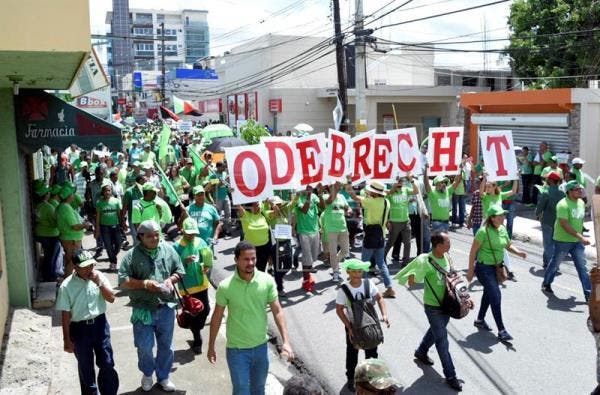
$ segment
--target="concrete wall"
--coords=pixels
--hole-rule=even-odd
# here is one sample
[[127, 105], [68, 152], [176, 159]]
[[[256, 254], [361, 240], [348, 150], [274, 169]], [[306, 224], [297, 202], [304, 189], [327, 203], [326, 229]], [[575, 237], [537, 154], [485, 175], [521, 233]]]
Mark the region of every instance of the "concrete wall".
[[0, 207], [0, 339], [3, 339], [6, 321], [9, 313], [9, 300], [7, 267], [3, 229], [3, 218], [2, 207]]
[[332, 112], [336, 104], [334, 98], [317, 98], [317, 89], [269, 89], [267, 95], [262, 95], [259, 91], [259, 121], [264, 124], [273, 125], [273, 118], [272, 114], [268, 112], [268, 98], [283, 98], [283, 112], [278, 114], [277, 127], [278, 131], [283, 132], [290, 130], [299, 123], [307, 123], [317, 130], [324, 132], [333, 127], [333, 121]]
[[74, 0], [54, 0], [50, 1], [28, 0], [3, 0], [1, 4], [3, 12], [0, 13], [0, 48], [4, 51], [37, 51], [90, 52], [90, 41], [89, 6], [88, 1]]
[[[423, 129], [423, 117], [440, 117], [442, 125], [453, 126], [455, 121], [452, 117], [451, 112], [452, 103], [434, 102], [432, 103], [396, 103], [395, 108], [399, 127], [416, 127], [419, 139], [420, 141], [425, 137], [426, 133]], [[383, 131], [383, 115], [389, 114], [393, 114], [392, 104], [388, 102], [377, 104], [377, 122], [376, 126], [378, 131]], [[374, 128], [370, 124], [368, 128]]]
[[33, 245], [30, 241], [30, 228], [26, 210], [29, 202], [26, 193], [28, 186], [24, 180], [26, 176], [22, 168], [23, 163], [17, 146], [16, 129], [14, 117], [14, 106], [12, 89], [0, 89], [0, 152], [0, 156], [3, 160], [3, 174], [0, 178], [0, 203], [4, 213], [11, 213], [3, 217], [3, 231], [6, 249], [6, 256], [10, 303], [14, 306], [30, 306], [31, 251]]
[[[577, 155], [586, 160], [583, 171], [588, 174], [595, 180], [600, 174], [600, 143], [600, 89], [580, 89], [572, 89], [572, 103], [580, 103], [575, 107], [579, 110], [578, 119], [574, 121], [572, 113], [570, 123], [578, 121], [579, 125], [578, 146], [578, 151], [573, 150], [573, 154]], [[587, 191], [589, 197], [594, 191], [593, 183], [588, 180]]]

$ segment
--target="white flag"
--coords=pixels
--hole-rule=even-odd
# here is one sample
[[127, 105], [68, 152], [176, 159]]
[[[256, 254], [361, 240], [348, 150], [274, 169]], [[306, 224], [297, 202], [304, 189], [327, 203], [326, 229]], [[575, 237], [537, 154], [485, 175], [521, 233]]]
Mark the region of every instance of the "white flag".
[[337, 98], [337, 102], [336, 106], [333, 111], [333, 119], [335, 127], [335, 130], [340, 130], [340, 127], [342, 120], [344, 114], [343, 113], [342, 103], [341, 102], [338, 94]]

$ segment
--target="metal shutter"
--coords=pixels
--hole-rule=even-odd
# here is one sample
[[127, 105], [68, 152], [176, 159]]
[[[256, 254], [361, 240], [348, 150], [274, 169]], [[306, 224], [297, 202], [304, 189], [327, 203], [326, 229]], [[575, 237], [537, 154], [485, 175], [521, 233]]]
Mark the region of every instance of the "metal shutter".
[[568, 128], [541, 126], [538, 127], [534, 126], [497, 125], [496, 125], [479, 125], [479, 129], [483, 131], [492, 130], [512, 130], [514, 144], [519, 147], [528, 146], [531, 152], [537, 152], [539, 145], [541, 141], [547, 141], [550, 147], [550, 151], [554, 153], [569, 152], [570, 145]]

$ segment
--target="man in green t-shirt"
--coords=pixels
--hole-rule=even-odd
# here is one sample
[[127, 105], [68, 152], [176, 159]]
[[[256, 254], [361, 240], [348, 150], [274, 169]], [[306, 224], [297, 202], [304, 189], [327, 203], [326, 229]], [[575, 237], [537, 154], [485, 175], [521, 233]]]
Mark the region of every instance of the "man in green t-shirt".
[[[435, 344], [441, 361], [446, 382], [451, 388], [457, 391], [462, 391], [462, 383], [456, 378], [456, 373], [449, 350], [449, 343], [447, 339], [447, 327], [450, 317], [440, 309], [440, 302], [443, 298], [446, 291], [444, 278], [429, 261], [434, 261], [443, 269], [448, 270], [450, 263], [447, 254], [450, 249], [450, 238], [446, 232], [435, 232], [431, 237], [432, 251], [418, 256], [395, 276], [400, 284], [408, 284], [410, 288], [417, 283], [425, 283], [423, 298], [425, 313], [428, 319], [430, 327], [414, 354], [415, 358], [425, 365], [430, 366], [434, 364], [433, 360], [427, 355], [430, 348]], [[475, 307], [472, 303], [471, 308]]]
[[542, 291], [548, 294], [554, 294], [551, 286], [559, 265], [567, 254], [572, 258], [582, 285], [586, 302], [589, 298], [591, 293], [591, 285], [589, 275], [586, 267], [585, 250], [585, 246], [590, 244], [590, 240], [582, 235], [585, 212], [585, 204], [581, 198], [583, 194], [583, 187], [575, 179], [567, 183], [565, 188], [567, 196], [558, 203], [556, 209], [556, 220], [554, 226], [554, 238], [555, 246], [554, 253], [547, 267], [542, 285]]
[[315, 194], [312, 187], [309, 184], [304, 192], [298, 193], [294, 201], [295, 229], [302, 252], [303, 280], [303, 288], [307, 291], [312, 291], [312, 287], [315, 283], [310, 274], [317, 271], [313, 267], [314, 262], [318, 260], [320, 249], [319, 218], [319, 207], [324, 208], [325, 203], [321, 194]]
[[533, 182], [532, 195], [531, 199], [533, 204], [537, 204], [539, 189], [534, 186], [543, 186], [543, 180], [541, 176], [542, 171], [546, 166], [553, 154], [549, 151], [549, 147], [547, 141], [542, 141], [539, 146], [539, 150], [534, 157], [533, 162], [534, 169], [533, 170]]
[[209, 346], [207, 356], [210, 363], [214, 364], [217, 360], [215, 343], [226, 307], [227, 311], [226, 333], [227, 343], [226, 359], [228, 364], [234, 394], [264, 393], [269, 365], [267, 342], [269, 338], [267, 331], [267, 306], [269, 306], [282, 338], [282, 347], [281, 356], [290, 360], [294, 358], [288, 335], [284, 312], [278, 300], [275, 282], [269, 274], [256, 270], [256, 248], [248, 241], [242, 241], [235, 246], [234, 255], [236, 266], [234, 274], [224, 280], [219, 284], [216, 294], [216, 302], [210, 325]]
[[[342, 282], [339, 269], [340, 265], [348, 255], [349, 251], [349, 236], [346, 221], [346, 214], [351, 210], [345, 197], [339, 193], [341, 184], [339, 182], [330, 186], [330, 194], [324, 196], [325, 204], [325, 208], [321, 217], [321, 221], [323, 226], [323, 233], [327, 238], [328, 242], [327, 244], [331, 267], [333, 271], [333, 282]], [[338, 246], [340, 247], [338, 252]]]
[[219, 215], [223, 212], [223, 219], [224, 233], [226, 236], [230, 236], [231, 228], [231, 202], [228, 195], [229, 191], [228, 176], [224, 162], [217, 162], [216, 167], [216, 171], [208, 176], [209, 182], [213, 187], [214, 193], [213, 197], [214, 205]]
[[147, 220], [153, 220], [160, 224], [163, 214], [162, 212], [163, 208], [156, 201], [157, 190], [153, 183], [147, 182], [142, 186], [143, 198], [133, 204], [132, 217], [132, 223], [137, 228], [139, 224]]
[[451, 196], [462, 181], [462, 174], [465, 162], [461, 162], [459, 169], [459, 173], [455, 178], [453, 183], [448, 188], [449, 178], [437, 175], [433, 181], [434, 189], [432, 189], [428, 176], [429, 164], [425, 166], [424, 178], [425, 188], [431, 211], [431, 222], [432, 232], [447, 232], [449, 229], [449, 224], [451, 204]]
[[582, 168], [585, 163], [585, 161], [581, 158], [577, 157], [572, 160], [572, 166], [570, 170], [573, 174], [574, 173], [576, 177], [576, 181], [583, 186], [584, 190], [585, 190], [587, 183], [585, 178], [585, 174], [582, 170]]
[[412, 175], [408, 174], [406, 179], [410, 187], [405, 185], [403, 179], [398, 178], [398, 182], [393, 185], [386, 197], [390, 204], [390, 213], [388, 227], [390, 232], [387, 241], [384, 252], [385, 258], [393, 246], [392, 256], [392, 260], [396, 262], [399, 261], [399, 253], [400, 245], [396, 249], [397, 240], [400, 238], [403, 248], [403, 254], [402, 265], [407, 265], [410, 256], [411, 228], [409, 218], [409, 195], [414, 195], [418, 194], [418, 186], [414, 181]]

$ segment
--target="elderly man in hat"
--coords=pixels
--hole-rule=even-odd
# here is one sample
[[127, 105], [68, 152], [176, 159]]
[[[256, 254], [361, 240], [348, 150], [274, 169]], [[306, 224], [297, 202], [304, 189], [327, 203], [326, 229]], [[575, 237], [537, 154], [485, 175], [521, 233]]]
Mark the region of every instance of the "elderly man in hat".
[[[119, 269], [118, 277], [120, 286], [128, 290], [132, 311], [131, 320], [133, 327], [134, 343], [137, 349], [138, 359], [138, 367], [143, 374], [141, 384], [143, 391], [150, 391], [154, 385], [153, 376], [154, 372], [163, 390], [170, 392], [175, 391], [175, 384], [168, 378], [173, 364], [174, 354], [172, 346], [176, 301], [174, 286], [185, 273], [180, 257], [170, 243], [160, 240], [160, 225], [155, 220], [145, 220], [138, 226], [138, 238], [140, 242], [124, 256]], [[157, 346], [156, 357], [153, 352], [155, 341]]]
[[424, 178], [425, 188], [430, 206], [431, 210], [431, 220], [432, 232], [447, 232], [449, 229], [449, 224], [451, 205], [451, 198], [454, 192], [462, 180], [464, 162], [461, 162], [458, 175], [456, 176], [452, 185], [448, 186], [450, 180], [446, 177], [440, 176], [436, 176], [433, 181], [433, 190], [429, 182], [428, 174], [429, 164], [425, 166]]
[[350, 184], [348, 184], [346, 190], [352, 199], [361, 205], [364, 210], [364, 216], [363, 223], [364, 235], [361, 261], [369, 262], [373, 258], [377, 266], [383, 277], [384, 285], [386, 289], [382, 296], [385, 298], [395, 298], [395, 292], [392, 287], [392, 283], [387, 266], [385, 262], [385, 237], [390, 209], [390, 205], [388, 201], [385, 197], [387, 192], [385, 185], [378, 181], [370, 181], [365, 189], [367, 197], [357, 196]]
[[[62, 322], [64, 346], [64, 352], [73, 353], [77, 359], [81, 394], [89, 394], [116, 395], [118, 390], [119, 382], [118, 374], [114, 368], [113, 352], [110, 339], [110, 327], [105, 316], [106, 302], [113, 303], [115, 299], [114, 293], [108, 280], [103, 273], [93, 268], [96, 262], [91, 254], [83, 249], [79, 249], [72, 254], [75, 271], [64, 280], [59, 288], [56, 303], [56, 310], [62, 311]], [[97, 380], [94, 365], [94, 360], [99, 369]]]
[[571, 180], [566, 185], [566, 197], [559, 202], [556, 207], [556, 220], [554, 224], [554, 231], [553, 235], [554, 245], [554, 253], [547, 267], [542, 285], [542, 291], [547, 294], [554, 294], [551, 286], [557, 271], [559, 265], [567, 254], [572, 258], [583, 288], [584, 296], [587, 302], [591, 293], [591, 287], [590, 278], [586, 267], [585, 250], [585, 246], [590, 244], [590, 240], [583, 236], [583, 225], [585, 213], [585, 204], [581, 198], [583, 194], [583, 187], [575, 180]]

